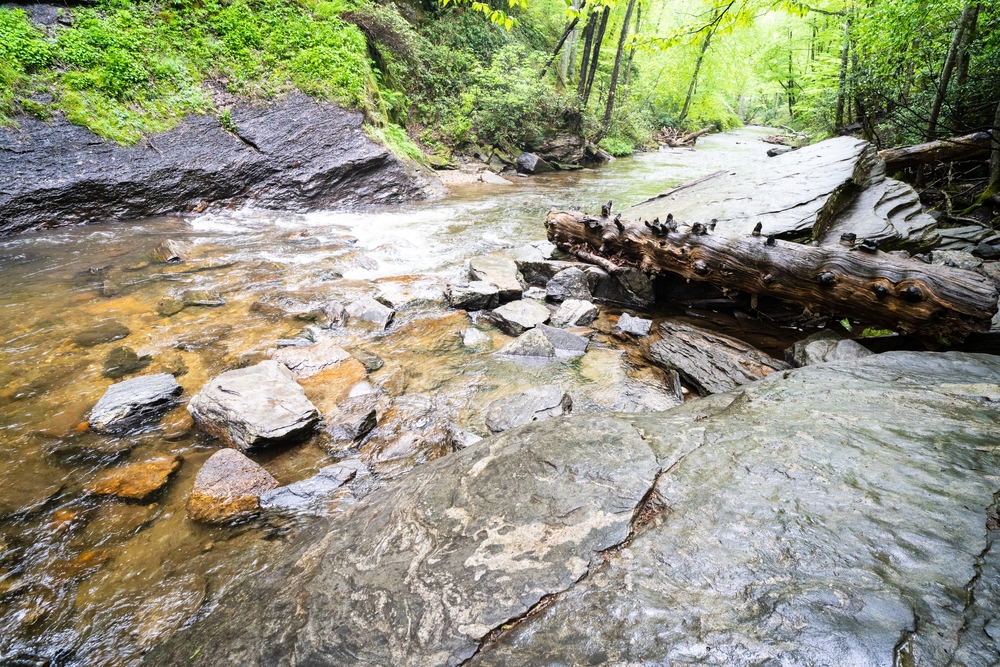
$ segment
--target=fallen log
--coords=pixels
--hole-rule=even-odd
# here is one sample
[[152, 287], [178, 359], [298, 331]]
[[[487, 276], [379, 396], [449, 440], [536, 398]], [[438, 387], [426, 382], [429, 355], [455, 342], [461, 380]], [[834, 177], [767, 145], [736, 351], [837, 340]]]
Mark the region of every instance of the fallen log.
[[988, 330], [997, 308], [998, 292], [986, 278], [973, 272], [925, 263], [877, 251], [839, 246], [815, 247], [753, 235], [723, 237], [710, 231], [710, 225], [642, 222], [591, 216], [579, 211], [550, 211], [545, 222], [549, 240], [578, 257], [593, 253], [619, 266], [635, 266], [647, 273], [671, 272], [693, 280], [710, 282], [721, 288], [774, 297], [803, 306], [811, 312], [853, 318], [863, 322], [937, 340], [961, 341], [970, 333]]
[[914, 167], [935, 162], [949, 162], [988, 158], [990, 153], [990, 133], [983, 131], [963, 136], [879, 151], [879, 156], [885, 161], [887, 173], [893, 173]]
[[673, 148], [694, 146], [698, 138], [713, 131], [713, 125], [691, 133], [682, 133], [674, 128], [662, 127], [659, 134], [654, 139], [655, 141]]

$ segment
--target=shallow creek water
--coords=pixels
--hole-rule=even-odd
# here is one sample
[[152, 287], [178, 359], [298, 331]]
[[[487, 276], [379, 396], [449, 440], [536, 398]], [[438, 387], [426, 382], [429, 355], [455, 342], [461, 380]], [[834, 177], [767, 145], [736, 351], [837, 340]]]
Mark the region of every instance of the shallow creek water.
[[[101, 436], [87, 430], [86, 415], [113, 380], [103, 376], [109, 351], [124, 345], [151, 360], [139, 373], [172, 372], [183, 386], [185, 402], [219, 372], [260, 361], [279, 339], [293, 336], [307, 323], [294, 317], [329, 302], [394, 291], [417, 297], [384, 333], [353, 326], [331, 333], [345, 349], [363, 348], [383, 358], [385, 366], [367, 376], [359, 363], [345, 363], [339, 376], [306, 389], [322, 412], [365, 380], [386, 393], [389, 410], [379, 415], [376, 478], [390, 478], [445, 451], [431, 439], [418, 454], [392, 459], [393, 438], [424, 420], [486, 435], [482, 412], [489, 401], [539, 384], [558, 383], [572, 394], [575, 411], [614, 410], [629, 383], [657, 383], [650, 369], [631, 366], [619, 340], [598, 333], [586, 355], [541, 365], [520, 364], [488, 354], [510, 340], [486, 324], [446, 308], [440, 298], [446, 283], [462, 275], [467, 258], [544, 238], [543, 218], [549, 208], [577, 205], [592, 211], [611, 198], [617, 211], [675, 184], [764, 155], [763, 129], [746, 130], [701, 138], [698, 149], [645, 153], [598, 169], [514, 179], [514, 185], [460, 187], [444, 199], [363, 212], [290, 213], [237, 211], [54, 230], [0, 240], [0, 658], [22, 653], [48, 658], [58, 665], [131, 665], [167, 634], [205, 614], [227, 587], [267, 566], [307, 519], [268, 517], [237, 526], [207, 527], [186, 519], [185, 504], [199, 466], [221, 445], [193, 429], [183, 406], [167, 414], [159, 426], [134, 437]], [[165, 454], [180, 454], [185, 462], [164, 491], [145, 505], [87, 494], [85, 485], [103, 470]], [[320, 438], [253, 457], [283, 484], [305, 479], [322, 467], [358, 451], [330, 453]], [[162, 302], [194, 290], [218, 292], [225, 305], [187, 307], [175, 314], [164, 316]], [[150, 251], [165, 238], [193, 243], [189, 261], [171, 265], [149, 262]], [[481, 349], [465, 348], [459, 332], [475, 325], [490, 339]], [[105, 336], [87, 335], [103, 325]]]

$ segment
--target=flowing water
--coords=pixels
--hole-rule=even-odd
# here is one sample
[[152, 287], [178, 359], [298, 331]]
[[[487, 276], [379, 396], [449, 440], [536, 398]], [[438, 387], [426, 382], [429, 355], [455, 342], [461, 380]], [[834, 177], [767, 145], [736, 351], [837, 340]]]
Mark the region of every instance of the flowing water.
[[[482, 412], [488, 401], [533, 386], [555, 382], [570, 391], [576, 411], [620, 409], [622, 394], [661, 391], [662, 375], [633, 362], [620, 340], [598, 333], [586, 355], [541, 365], [521, 364], [488, 354], [510, 340], [485, 323], [446, 308], [440, 299], [446, 283], [464, 275], [467, 258], [544, 238], [543, 216], [551, 207], [596, 210], [610, 198], [618, 210], [660, 192], [667, 186], [764, 156], [763, 130], [748, 129], [700, 139], [698, 149], [645, 153], [598, 169], [514, 179], [514, 185], [460, 187], [444, 199], [363, 212], [322, 212], [304, 215], [277, 212], [237, 211], [52, 230], [0, 240], [0, 609], [0, 658], [21, 654], [44, 657], [59, 665], [131, 665], [166, 635], [210, 611], [213, 602], [235, 582], [267, 567], [307, 519], [268, 517], [237, 525], [210, 527], [188, 520], [184, 508], [198, 468], [221, 445], [194, 429], [183, 406], [167, 414], [158, 426], [135, 436], [101, 436], [87, 429], [87, 412], [115, 380], [105, 376], [106, 359], [114, 348], [128, 347], [138, 355], [136, 373], [172, 372], [190, 399], [213, 375], [262, 360], [278, 340], [299, 335], [314, 308], [383, 292], [412, 300], [385, 333], [353, 327], [331, 333], [343, 348], [368, 350], [386, 362], [368, 376], [359, 362], [344, 363], [337, 377], [307, 386], [307, 393], [322, 411], [351, 393], [375, 388], [386, 396], [378, 428], [362, 455], [381, 480], [448, 451], [447, 428], [486, 435]], [[144, 504], [88, 493], [87, 487], [102, 470], [167, 454], [183, 456], [183, 465], [164, 490]], [[253, 457], [284, 485], [358, 451], [331, 452], [320, 438]], [[188, 261], [176, 264], [150, 262], [150, 251], [167, 238], [194, 244]], [[170, 307], [196, 291], [211, 291], [224, 305]], [[487, 336], [481, 348], [465, 348], [460, 333], [474, 326]], [[420, 427], [424, 438], [399, 453], [398, 437]]]

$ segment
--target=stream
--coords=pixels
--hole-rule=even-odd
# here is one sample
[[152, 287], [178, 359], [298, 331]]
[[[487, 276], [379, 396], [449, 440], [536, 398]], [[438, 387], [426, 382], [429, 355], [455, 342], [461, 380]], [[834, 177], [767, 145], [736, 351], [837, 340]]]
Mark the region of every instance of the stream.
[[[421, 446], [403, 456], [392, 456], [396, 438], [415, 424], [488, 436], [482, 410], [490, 401], [539, 384], [558, 384], [572, 395], [574, 412], [619, 411], [623, 394], [653, 394], [652, 410], [662, 378], [638, 361], [629, 344], [609, 334], [608, 318], [622, 312], [603, 308], [587, 354], [538, 366], [489, 355], [511, 340], [484, 321], [448, 308], [442, 297], [448, 283], [465, 276], [468, 258], [544, 239], [544, 214], [553, 207], [596, 210], [609, 198], [617, 211], [682, 182], [753, 159], [766, 159], [763, 127], [703, 137], [696, 148], [645, 153], [595, 169], [513, 179], [513, 185], [463, 185], [443, 199], [361, 212], [290, 213], [242, 210], [50, 230], [0, 240], [0, 508], [0, 658], [22, 655], [49, 659], [53, 665], [132, 665], [169, 634], [204, 615], [234, 582], [256, 574], [280, 557], [283, 547], [313, 519], [307, 516], [269, 516], [236, 525], [207, 526], [189, 520], [184, 509], [199, 467], [221, 444], [195, 429], [183, 405], [167, 414], [158, 427], [136, 435], [104, 436], [87, 429], [87, 413], [116, 378], [105, 372], [108, 355], [122, 346], [135, 353], [133, 374], [170, 372], [184, 388], [183, 404], [220, 372], [259, 362], [279, 341], [300, 335], [312, 312], [333, 300], [347, 302], [382, 292], [403, 296], [393, 324], [385, 332], [353, 326], [332, 332], [341, 348], [375, 353], [385, 365], [367, 374], [361, 364], [346, 364], [341, 379], [306, 391], [321, 411], [351, 393], [375, 388], [388, 395], [368, 457], [375, 473], [366, 492], [449, 450], [446, 442], [428, 435]], [[184, 462], [165, 489], [144, 504], [88, 493], [87, 486], [100, 473], [120, 464], [179, 454]], [[303, 443], [251, 456], [283, 485], [301, 480], [358, 451], [330, 451], [319, 435]], [[192, 243], [189, 260], [175, 264], [150, 262], [150, 251], [167, 238]], [[461, 334], [472, 327], [486, 335], [480, 347], [466, 347]], [[761, 348], [775, 355], [787, 341], [777, 339]], [[189, 302], [219, 303], [171, 308], [187, 294]]]

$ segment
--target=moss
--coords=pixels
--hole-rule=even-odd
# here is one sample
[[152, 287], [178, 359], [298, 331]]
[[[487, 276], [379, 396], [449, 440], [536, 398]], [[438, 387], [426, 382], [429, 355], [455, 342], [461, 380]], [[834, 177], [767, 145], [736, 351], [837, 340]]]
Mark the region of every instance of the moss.
[[413, 141], [402, 127], [393, 124], [389, 124], [383, 127], [378, 127], [371, 125], [366, 125], [365, 130], [370, 137], [388, 148], [398, 156], [418, 161], [423, 164], [429, 163], [427, 157], [417, 144]]

